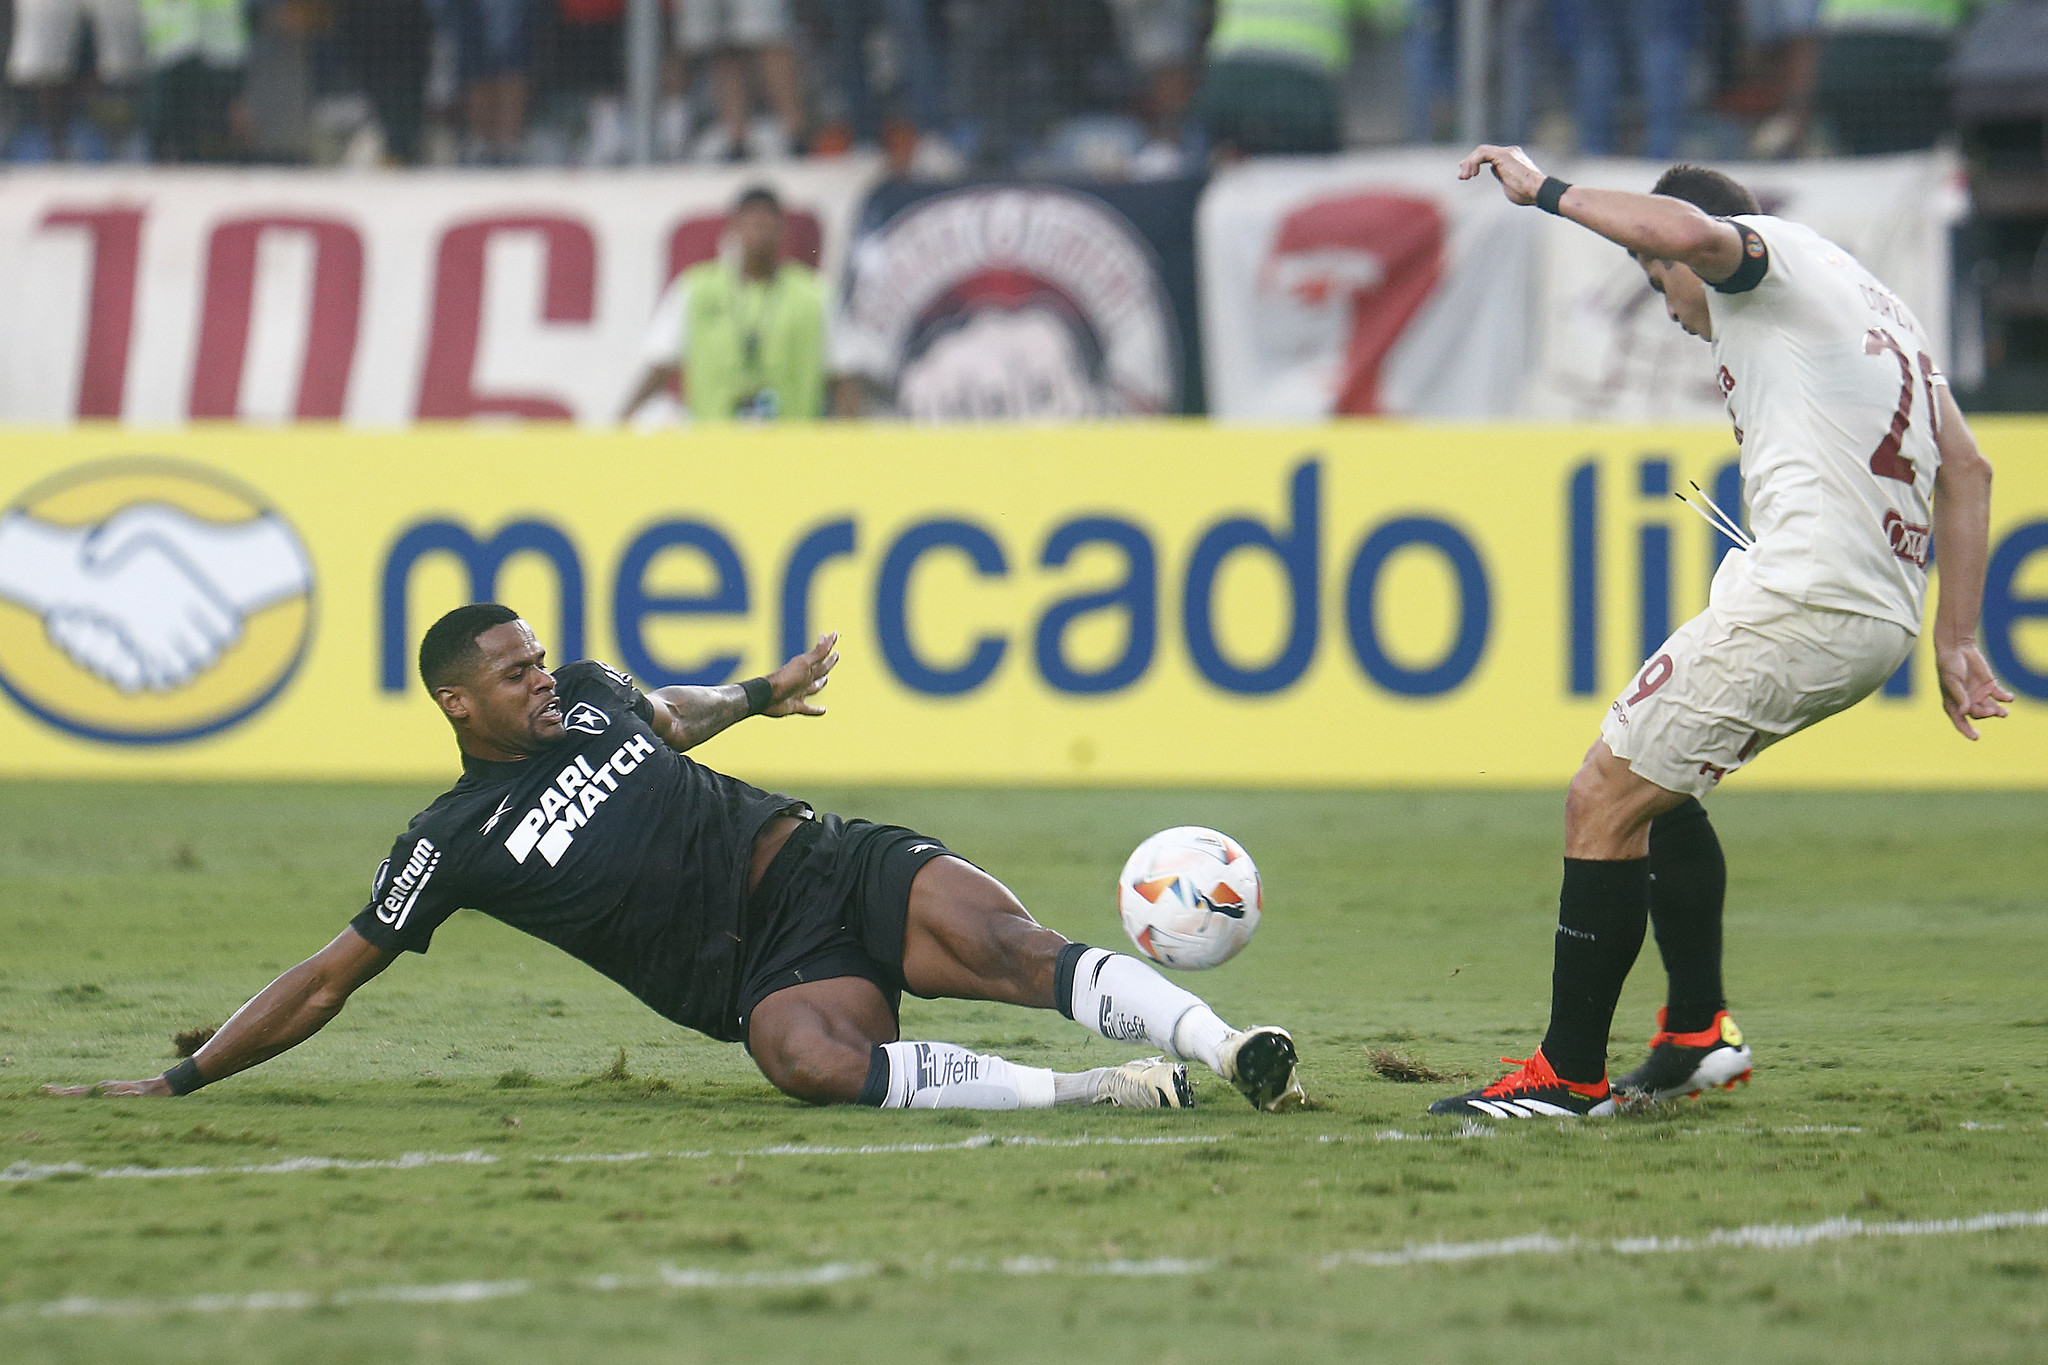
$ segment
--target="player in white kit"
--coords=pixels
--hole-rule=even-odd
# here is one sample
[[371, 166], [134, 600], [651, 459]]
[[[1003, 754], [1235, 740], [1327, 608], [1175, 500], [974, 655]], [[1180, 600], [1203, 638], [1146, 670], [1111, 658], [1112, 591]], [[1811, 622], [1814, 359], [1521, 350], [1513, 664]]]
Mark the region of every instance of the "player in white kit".
[[[1734, 425], [1753, 539], [1721, 561], [1706, 610], [1674, 632], [1615, 701], [1567, 796], [1565, 866], [1555, 947], [1551, 1022], [1540, 1049], [1501, 1082], [1430, 1105], [1430, 1112], [1499, 1118], [1606, 1114], [1631, 1100], [1672, 1098], [1748, 1078], [1753, 1057], [1724, 1004], [1720, 967], [1725, 862], [1699, 797], [1772, 744], [1867, 697], [1906, 659], [1920, 630], [1931, 546], [1940, 544], [1941, 588], [1932, 626], [1945, 710], [1961, 735], [1978, 738], [1972, 721], [2005, 715], [2011, 695], [1996, 681], [1975, 642], [1986, 562], [1991, 474], [1910, 310], [1847, 253], [1801, 224], [1762, 214], [1748, 190], [1718, 171], [1674, 166], [1648, 195], [1570, 185], [1545, 175], [1517, 148], [1480, 146], [1460, 165], [1461, 180], [1490, 167], [1510, 200], [1568, 218], [1630, 251], [1680, 327], [1708, 341]], [[1605, 1053], [1614, 1007], [1652, 922], [1670, 985], [1647, 1062], [1609, 1086]]]

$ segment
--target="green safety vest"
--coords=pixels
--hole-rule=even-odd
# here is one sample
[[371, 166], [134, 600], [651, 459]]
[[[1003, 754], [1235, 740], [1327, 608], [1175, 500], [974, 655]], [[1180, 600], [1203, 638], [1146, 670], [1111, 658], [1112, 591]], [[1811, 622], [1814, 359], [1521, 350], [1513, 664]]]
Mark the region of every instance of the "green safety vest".
[[241, 65], [247, 58], [250, 42], [241, 0], [140, 0], [146, 50], [152, 65], [161, 68], [195, 55], [213, 67], [230, 68]]
[[1827, 0], [1822, 16], [1827, 24], [1863, 29], [1888, 27], [1951, 30], [1959, 24], [1967, 7], [1967, 0]]
[[1207, 54], [1211, 60], [1235, 57], [1276, 59], [1338, 75], [1348, 67], [1351, 47], [1351, 26], [1355, 18], [1383, 8], [1373, 0], [1219, 0]]
[[693, 418], [703, 421], [730, 420], [744, 407], [761, 403], [763, 416], [815, 418], [822, 414], [824, 394], [824, 297], [817, 273], [806, 267], [784, 262], [768, 281], [743, 280], [736, 268], [721, 259], [694, 266], [684, 275], [688, 291], [682, 363], [686, 401]]

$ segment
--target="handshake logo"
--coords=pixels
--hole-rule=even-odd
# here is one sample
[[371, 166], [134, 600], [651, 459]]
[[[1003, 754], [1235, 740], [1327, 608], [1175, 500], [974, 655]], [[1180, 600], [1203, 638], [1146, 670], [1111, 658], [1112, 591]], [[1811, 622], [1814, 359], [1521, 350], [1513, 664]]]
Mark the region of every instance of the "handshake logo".
[[[291, 525], [252, 494], [199, 466], [163, 460], [121, 460], [86, 466], [41, 484], [0, 515], [0, 683], [27, 709], [63, 729], [122, 742], [158, 742], [210, 733], [254, 711], [272, 696], [296, 666], [311, 625], [312, 565]], [[39, 624], [41, 640], [24, 639], [30, 619]]]

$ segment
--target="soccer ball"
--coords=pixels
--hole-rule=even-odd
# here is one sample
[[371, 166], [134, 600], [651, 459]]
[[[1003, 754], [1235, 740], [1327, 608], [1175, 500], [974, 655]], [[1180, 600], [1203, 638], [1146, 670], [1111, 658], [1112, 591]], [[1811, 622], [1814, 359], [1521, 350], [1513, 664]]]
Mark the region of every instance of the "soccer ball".
[[1249, 855], [1230, 837], [1207, 827], [1187, 826], [1164, 830], [1143, 841], [1126, 862], [1119, 879], [1118, 902], [1122, 924], [1138, 950], [1153, 962], [1183, 971], [1215, 968], [1233, 957], [1248, 943], [1261, 918], [1262, 892], [1259, 874]]

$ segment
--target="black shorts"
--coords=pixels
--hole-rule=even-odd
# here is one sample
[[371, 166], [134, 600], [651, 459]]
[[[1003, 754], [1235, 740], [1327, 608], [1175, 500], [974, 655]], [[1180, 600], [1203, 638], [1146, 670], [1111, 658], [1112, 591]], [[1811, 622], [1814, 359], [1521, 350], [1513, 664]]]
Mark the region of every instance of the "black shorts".
[[737, 1012], [743, 1038], [755, 1007], [771, 993], [804, 982], [850, 976], [871, 980], [881, 989], [895, 1015], [903, 988], [902, 961], [910, 888], [917, 873], [934, 858], [953, 855], [940, 841], [899, 826], [821, 815], [798, 824], [769, 865], [745, 907], [746, 939]]

